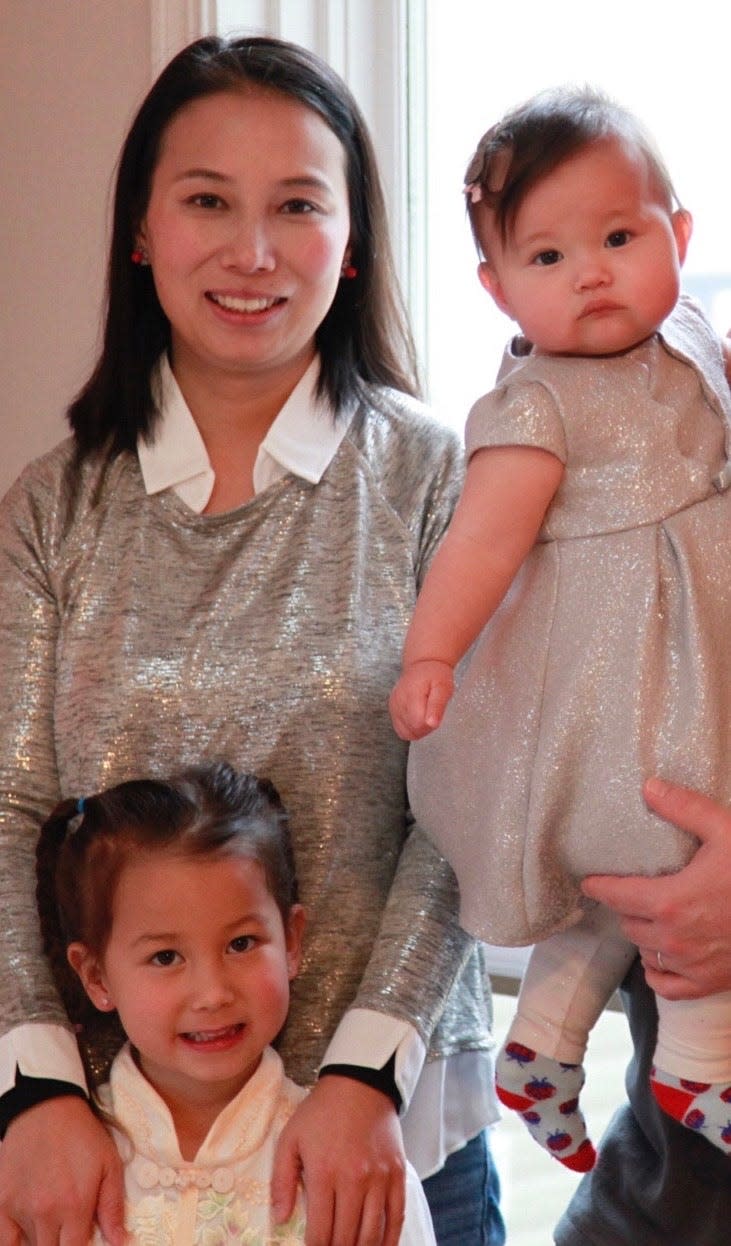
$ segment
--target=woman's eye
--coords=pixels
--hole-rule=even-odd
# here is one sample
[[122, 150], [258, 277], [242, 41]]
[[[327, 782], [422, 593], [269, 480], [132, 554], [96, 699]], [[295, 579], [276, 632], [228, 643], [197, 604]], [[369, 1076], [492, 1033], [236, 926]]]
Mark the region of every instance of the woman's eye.
[[534, 258], [533, 263], [539, 266], [551, 266], [557, 264], [562, 257], [558, 250], [546, 250], [537, 254]]
[[178, 953], [172, 949], [162, 949], [154, 954], [150, 959], [152, 964], [162, 967], [167, 967], [173, 965], [178, 960]]
[[616, 230], [609, 235], [606, 241], [606, 245], [610, 248], [617, 248], [625, 246], [630, 241], [630, 233], [626, 230]]
[[255, 944], [255, 940], [252, 936], [246, 935], [242, 935], [231, 940], [229, 947], [233, 952], [238, 953], [249, 951]]
[[218, 195], [211, 193], [201, 193], [191, 197], [190, 202], [196, 206], [209, 210], [213, 209], [217, 209], [225, 206], [222, 199]]
[[316, 206], [310, 201], [302, 199], [291, 199], [284, 203], [281, 210], [286, 214], [301, 215], [306, 215], [317, 211]]

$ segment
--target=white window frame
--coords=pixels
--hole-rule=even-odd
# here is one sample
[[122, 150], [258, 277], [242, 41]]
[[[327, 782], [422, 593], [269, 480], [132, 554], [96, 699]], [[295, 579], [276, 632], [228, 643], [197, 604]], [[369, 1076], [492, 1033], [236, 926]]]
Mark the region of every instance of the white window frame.
[[182, 47], [200, 36], [216, 30], [216, 0], [150, 0], [151, 46], [151, 65], [153, 79], [157, 76], [164, 66]]

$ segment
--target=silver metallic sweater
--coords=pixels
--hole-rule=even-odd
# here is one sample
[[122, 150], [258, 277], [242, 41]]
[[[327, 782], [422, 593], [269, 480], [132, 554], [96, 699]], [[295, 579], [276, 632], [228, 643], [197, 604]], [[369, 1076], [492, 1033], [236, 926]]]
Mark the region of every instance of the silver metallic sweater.
[[374, 390], [373, 401], [360, 409], [319, 485], [289, 475], [232, 513], [196, 516], [172, 493], [147, 496], [135, 455], [89, 459], [72, 471], [72, 443], [64, 443], [26, 469], [0, 506], [0, 910], [4, 936], [0, 953], [0, 1034], [23, 1022], [66, 1020], [40, 950], [34, 893], [34, 847], [39, 824], [60, 796], [86, 794], [135, 775], [161, 774], [203, 759], [221, 759], [273, 779], [291, 813], [301, 895], [310, 915], [303, 968], [293, 986], [291, 1014], [280, 1049], [289, 1075], [303, 1085], [311, 1081], [328, 1039], [351, 1003], [411, 1021], [435, 1056], [490, 1047], [487, 986], [479, 952], [456, 925], [456, 884], [450, 870], [408, 818], [405, 791], [406, 747], [391, 730], [387, 704], [419, 582], [451, 514], [461, 479], [462, 453], [457, 439], [401, 396]]

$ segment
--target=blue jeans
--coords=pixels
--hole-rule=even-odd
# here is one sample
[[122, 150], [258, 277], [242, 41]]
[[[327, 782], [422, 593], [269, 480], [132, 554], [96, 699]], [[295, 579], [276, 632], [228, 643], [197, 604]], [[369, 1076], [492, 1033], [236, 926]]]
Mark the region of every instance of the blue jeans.
[[498, 1174], [490, 1151], [487, 1132], [484, 1131], [458, 1151], [449, 1156], [443, 1168], [422, 1183], [431, 1212], [438, 1246], [504, 1246], [506, 1239], [504, 1222], [499, 1208], [500, 1190]]

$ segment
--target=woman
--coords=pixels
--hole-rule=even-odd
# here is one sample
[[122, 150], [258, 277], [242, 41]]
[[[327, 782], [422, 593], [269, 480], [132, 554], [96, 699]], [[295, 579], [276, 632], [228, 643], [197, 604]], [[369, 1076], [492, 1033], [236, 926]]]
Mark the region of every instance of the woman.
[[[43, 970], [32, 914], [32, 856], [38, 826], [60, 795], [81, 795], [139, 773], [222, 757], [273, 779], [293, 814], [298, 874], [312, 926], [281, 1049], [290, 1076], [316, 1086], [282, 1135], [271, 1195], [281, 1220], [288, 1216], [300, 1174], [308, 1197], [307, 1243], [396, 1243], [403, 1211], [403, 1155], [397, 1108], [410, 1105], [403, 1122], [409, 1151], [427, 1186], [440, 1243], [504, 1241], [484, 1127], [493, 1119], [487, 989], [479, 953], [456, 925], [455, 879], [407, 818], [404, 747], [389, 730], [387, 700], [419, 581], [448, 521], [459, 484], [462, 456], [454, 436], [427, 420], [416, 404], [413, 352], [396, 293], [377, 173], [365, 125], [342, 82], [309, 53], [275, 40], [205, 38], [185, 49], [165, 70], [140, 107], [122, 151], [117, 182], [104, 343], [96, 369], [69, 412], [74, 438], [26, 470], [3, 504], [0, 520], [0, 634], [5, 696], [0, 718], [0, 777], [5, 961], [1, 978], [0, 1105], [7, 1130], [0, 1154], [0, 1239], [86, 1244], [95, 1210], [107, 1239], [121, 1242], [121, 1187], [116, 1159], [83, 1099], [81, 1064], [52, 984]], [[91, 1050], [95, 1070], [102, 1076], [107, 1054]]]

